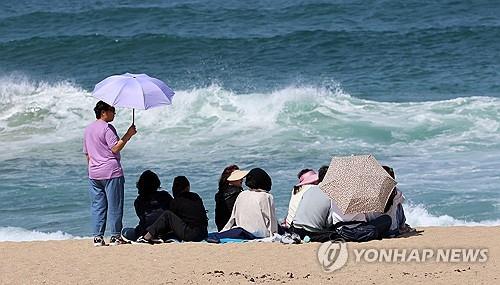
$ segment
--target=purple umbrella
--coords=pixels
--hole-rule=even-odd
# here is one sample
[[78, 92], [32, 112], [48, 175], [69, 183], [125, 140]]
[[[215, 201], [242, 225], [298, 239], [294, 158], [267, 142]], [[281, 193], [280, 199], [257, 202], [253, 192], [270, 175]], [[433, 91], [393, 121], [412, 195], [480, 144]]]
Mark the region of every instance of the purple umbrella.
[[115, 75], [108, 77], [97, 84], [92, 93], [93, 96], [113, 106], [129, 108], [133, 108], [133, 124], [134, 122], [135, 109], [140, 109], [145, 110], [164, 105], [171, 105], [174, 94], [173, 90], [160, 80], [149, 76], [145, 74], [136, 74], [127, 73], [120, 75]]

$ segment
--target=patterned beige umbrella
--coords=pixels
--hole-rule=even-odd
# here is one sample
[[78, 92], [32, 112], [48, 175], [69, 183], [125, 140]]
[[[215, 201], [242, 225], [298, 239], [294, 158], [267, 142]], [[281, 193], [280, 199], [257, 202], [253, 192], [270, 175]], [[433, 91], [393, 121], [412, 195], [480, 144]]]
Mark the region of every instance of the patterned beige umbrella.
[[319, 185], [320, 189], [326, 193], [329, 197], [335, 201], [344, 214], [364, 213], [373, 212], [383, 212], [388, 199], [397, 182], [389, 176], [389, 175], [372, 155], [358, 155], [360, 156], [337, 157], [333, 157], [331, 163], [323, 181]]

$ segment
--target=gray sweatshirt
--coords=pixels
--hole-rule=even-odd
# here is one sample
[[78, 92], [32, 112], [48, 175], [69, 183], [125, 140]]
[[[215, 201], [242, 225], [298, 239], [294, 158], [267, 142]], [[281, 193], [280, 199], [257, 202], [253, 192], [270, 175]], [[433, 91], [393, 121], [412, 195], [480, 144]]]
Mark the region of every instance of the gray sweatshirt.
[[350, 221], [366, 221], [364, 214], [343, 214], [335, 202], [331, 199], [320, 189], [318, 185], [314, 185], [304, 194], [299, 204], [293, 223], [294, 227], [304, 229], [313, 232], [325, 230], [330, 227], [339, 222]]

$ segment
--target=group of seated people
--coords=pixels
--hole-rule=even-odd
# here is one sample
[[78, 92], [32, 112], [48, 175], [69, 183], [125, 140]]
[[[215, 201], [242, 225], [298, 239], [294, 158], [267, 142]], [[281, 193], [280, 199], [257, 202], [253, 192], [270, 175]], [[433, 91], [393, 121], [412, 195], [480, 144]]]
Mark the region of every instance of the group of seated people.
[[[313, 241], [324, 241], [338, 237], [338, 228], [345, 228], [340, 237], [361, 241], [369, 239], [396, 236], [414, 229], [406, 224], [402, 205], [404, 198], [401, 192], [396, 187], [391, 193], [384, 212], [374, 213], [343, 214], [335, 202], [322, 191], [318, 185], [325, 176], [329, 166], [322, 166], [317, 172], [311, 169], [302, 169], [297, 176], [299, 181], [292, 189], [287, 215], [280, 223], [276, 216], [274, 200], [271, 193], [272, 183], [271, 177], [262, 168], [254, 168], [249, 171], [240, 170], [235, 164], [224, 168], [219, 180], [218, 190], [215, 196], [215, 221], [219, 234], [238, 229], [252, 238], [265, 238], [272, 237], [276, 234], [285, 235], [293, 235], [294, 239], [299, 240], [307, 238]], [[138, 196], [133, 204], [140, 223], [134, 228], [125, 228], [122, 232], [122, 238], [127, 241], [153, 244], [163, 240], [171, 239], [196, 242], [205, 240], [209, 237], [207, 212], [200, 196], [190, 190], [190, 183], [185, 176], [175, 176], [172, 187], [172, 196], [166, 191], [160, 190], [160, 178], [153, 172], [149, 170], [142, 173], [137, 183]], [[383, 166], [391, 177], [395, 178], [392, 168]], [[369, 231], [363, 231], [371, 227], [377, 233], [374, 238]], [[351, 224], [359, 228], [353, 232]], [[243, 181], [249, 190], [243, 190]]]

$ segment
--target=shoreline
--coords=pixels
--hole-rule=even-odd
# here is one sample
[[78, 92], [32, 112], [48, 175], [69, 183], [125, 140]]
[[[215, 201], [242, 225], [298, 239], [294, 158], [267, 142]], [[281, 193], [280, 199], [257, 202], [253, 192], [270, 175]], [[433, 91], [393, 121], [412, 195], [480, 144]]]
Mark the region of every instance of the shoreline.
[[[347, 264], [339, 270], [330, 273], [323, 271], [317, 256], [318, 248], [323, 244], [317, 243], [310, 243], [298, 245], [288, 245], [276, 243], [214, 244], [202, 243], [191, 243], [151, 245], [125, 245], [94, 248], [90, 239], [80, 239], [53, 241], [0, 242], [0, 284], [111, 284], [136, 283], [163, 284], [253, 283], [282, 284], [330, 284], [336, 281], [366, 284], [374, 284], [404, 282], [421, 282], [437, 284], [463, 283], [486, 284], [497, 284], [500, 279], [499, 265], [500, 245], [497, 240], [500, 235], [500, 227], [478, 226], [476, 227], [420, 227], [416, 229], [421, 233], [413, 236], [372, 241], [364, 243], [347, 243], [349, 258]], [[368, 262], [364, 260], [356, 262], [355, 251], [389, 249], [487, 249], [487, 262], [437, 262], [431, 259], [425, 262]]]

